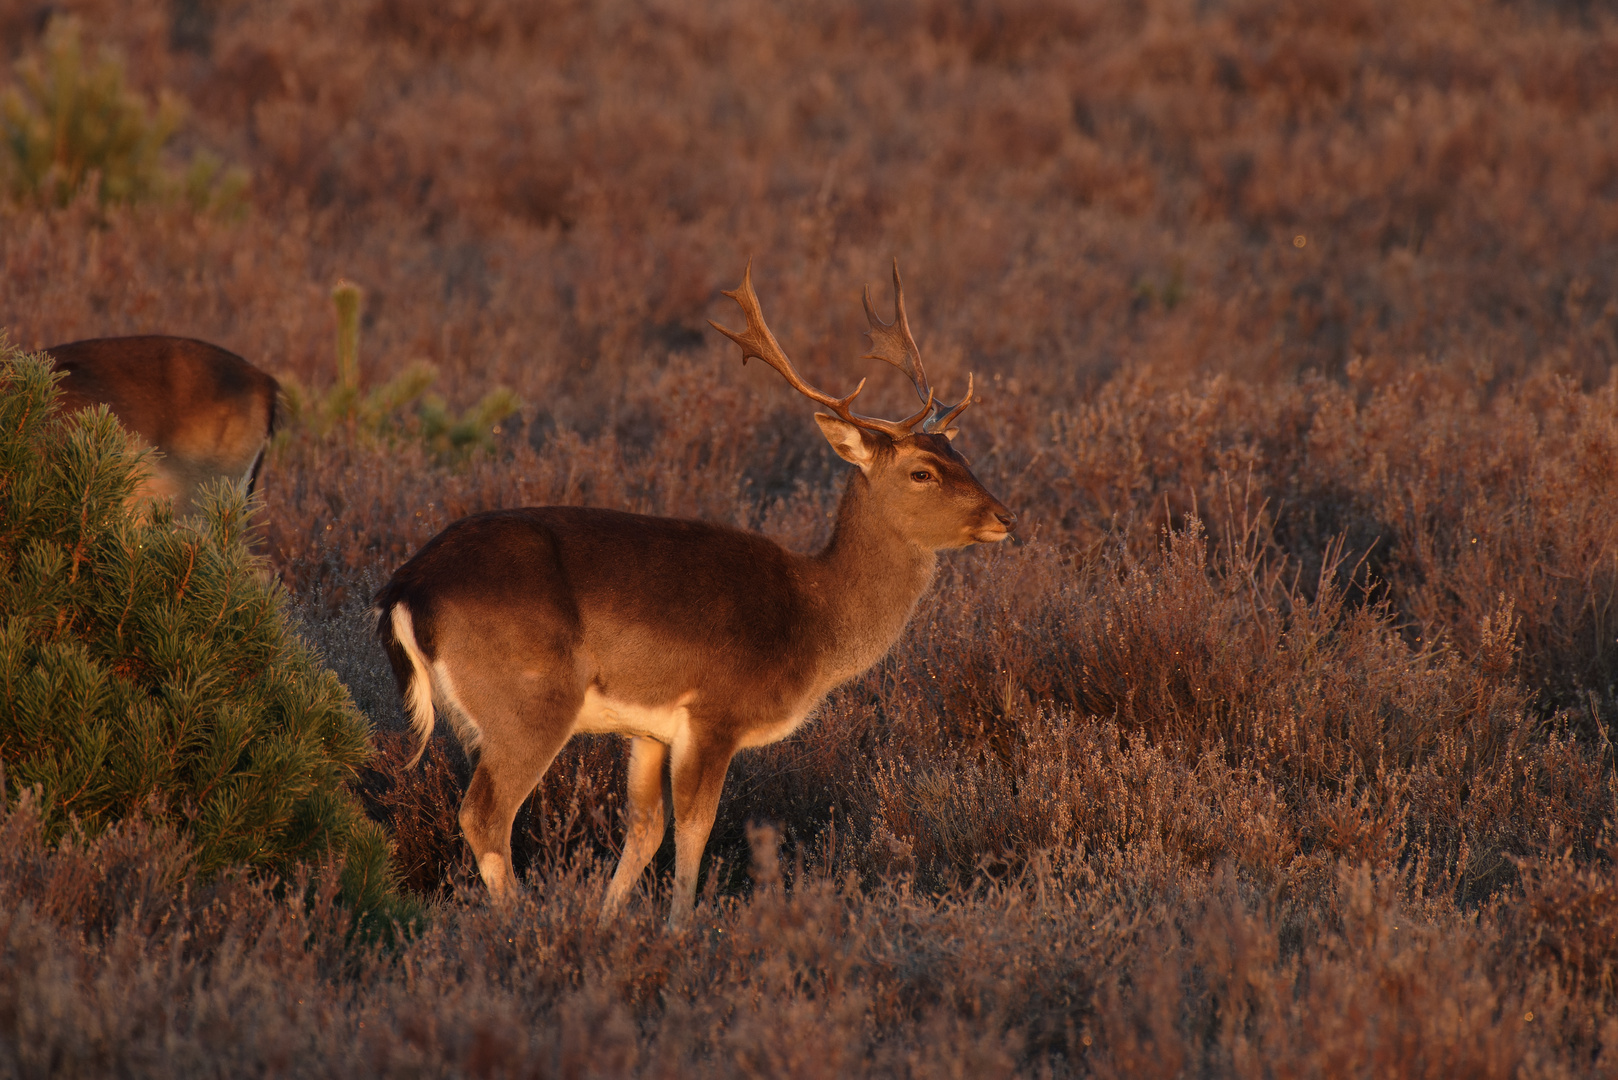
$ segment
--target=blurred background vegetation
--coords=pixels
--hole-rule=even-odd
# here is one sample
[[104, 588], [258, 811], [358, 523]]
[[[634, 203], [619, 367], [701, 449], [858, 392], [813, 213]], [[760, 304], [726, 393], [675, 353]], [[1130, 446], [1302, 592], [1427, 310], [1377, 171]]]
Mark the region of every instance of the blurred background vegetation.
[[[317, 647], [382, 734], [360, 794], [393, 831], [396, 872], [439, 916], [397, 969], [333, 952], [284, 959], [272, 943], [322, 931], [268, 899], [231, 892], [264, 935], [263, 981], [302, 996], [186, 992], [190, 1017], [252, 1016], [265, 1037], [236, 1044], [253, 1068], [307, 1036], [333, 1072], [498, 1071], [510, 1062], [595, 1072], [1192, 1074], [1603, 1075], [1618, 1042], [1614, 730], [1618, 708], [1618, 20], [1601, 5], [1532, 0], [1116, 2], [1075, 0], [654, 3], [233, 0], [1, 0], [0, 325], [20, 347], [134, 331], [195, 335], [235, 350], [284, 380], [296, 419], [265, 465], [257, 539]], [[770, 324], [811, 381], [835, 389], [868, 374], [858, 290], [905, 265], [911, 322], [945, 396], [973, 371], [982, 392], [960, 439], [980, 478], [1020, 515], [1016, 546], [953, 557], [894, 655], [838, 693], [803, 735], [736, 760], [712, 848], [709, 938], [671, 943], [651, 933], [655, 901], [598, 935], [590, 911], [619, 831], [620, 750], [612, 740], [578, 740], [519, 821], [519, 858], [543, 885], [515, 917], [461, 903], [468, 867], [453, 819], [465, 767], [446, 740], [408, 773], [390, 676], [368, 633], [369, 594], [450, 519], [491, 506], [570, 502], [731, 521], [805, 550], [824, 539], [842, 475], [797, 399], [706, 329], [751, 255]], [[169, 841], [138, 829], [53, 857], [17, 842], [7, 887], [42, 915], [16, 930], [47, 987], [99, 1018], [89, 975], [128, 970], [70, 943], [121, 909], [102, 885]], [[871, 408], [901, 411], [908, 385], [876, 372]], [[451, 1021], [427, 1023], [404, 988], [431, 984]], [[15, 1046], [86, 1046], [41, 1020]], [[305, 1000], [319, 1000], [333, 1038], [309, 1036]], [[750, 821], [775, 822], [786, 861], [774, 858]]]

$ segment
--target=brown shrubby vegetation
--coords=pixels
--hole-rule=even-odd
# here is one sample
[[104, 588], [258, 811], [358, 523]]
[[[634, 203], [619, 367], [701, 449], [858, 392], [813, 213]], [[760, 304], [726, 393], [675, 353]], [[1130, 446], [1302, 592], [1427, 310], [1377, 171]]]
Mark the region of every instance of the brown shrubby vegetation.
[[1034, 1063], [1051, 1072], [1119, 1076], [1290, 1071], [1329, 1075], [1597, 1075], [1618, 1030], [1610, 989], [1586, 970], [1610, 971], [1611, 955], [1591, 955], [1590, 921], [1609, 918], [1610, 888], [1560, 861], [1537, 868], [1523, 899], [1470, 916], [1408, 898], [1396, 883], [1367, 869], [1339, 868], [1316, 920], [1301, 926], [1233, 875], [1181, 875], [1157, 852], [1112, 856], [1098, 869], [1042, 859], [1017, 879], [934, 896], [892, 882], [864, 888], [803, 872], [784, 890], [772, 829], [755, 830], [752, 898], [710, 900], [701, 930], [668, 936], [647, 907], [602, 930], [592, 916], [606, 877], [602, 865], [558, 858], [533, 877], [534, 890], [509, 912], [461, 902], [391, 956], [342, 943], [348, 918], [327, 891], [286, 902], [261, 884], [228, 877], [203, 887], [187, 876], [174, 837], [131, 822], [89, 842], [43, 851], [27, 797], [0, 819], [0, 938], [9, 970], [27, 975], [0, 985], [0, 1064], [10, 1075], [205, 1074], [265, 1071], [291, 1076], [645, 1074], [1008, 1076]]
[[[334, 384], [332, 284], [347, 277], [366, 291], [359, 367], [371, 389], [427, 361], [456, 412], [507, 385], [527, 403], [482, 452], [450, 462], [403, 427], [291, 429], [266, 463], [260, 545], [299, 602], [304, 628], [380, 730], [362, 795], [393, 831], [401, 879], [435, 904], [430, 926], [384, 950], [361, 943], [319, 884], [195, 878], [175, 838], [136, 823], [49, 850], [15, 790], [0, 829], [0, 951], [0, 1072], [83, 1073], [954, 1075], [1610, 1075], [1618, 1049], [1615, 725], [1618, 701], [1618, 22], [1595, 6], [1540, 3], [845, 3], [595, 3], [66, 0], [90, 48], [116, 48], [135, 92], [185, 103], [174, 161], [206, 151], [252, 175], [239, 218], [181, 201], [0, 203], [0, 326], [22, 347], [135, 330], [204, 336], [321, 395]], [[811, 381], [837, 389], [865, 374], [857, 284], [882, 283], [892, 254], [904, 262], [912, 324], [947, 395], [975, 371], [981, 402], [963, 417], [961, 445], [985, 485], [1020, 514], [1015, 545], [952, 555], [895, 652], [831, 697], [812, 726], [732, 764], [695, 931], [672, 937], [655, 926], [669, 853], [624, 921], [598, 930], [593, 916], [620, 833], [621, 750], [612, 740], [576, 739], [518, 820], [517, 858], [533, 889], [513, 913], [483, 907], [454, 822], [465, 762], [443, 735], [413, 771], [366, 604], [387, 573], [452, 519], [487, 507], [562, 502], [725, 520], [806, 550], [825, 539], [841, 476], [798, 401], [705, 328], [751, 254], [770, 321]], [[46, 28], [30, 4], [0, 0], [0, 60], [38, 55]], [[876, 374], [871, 409], [900, 408], [902, 380]]]

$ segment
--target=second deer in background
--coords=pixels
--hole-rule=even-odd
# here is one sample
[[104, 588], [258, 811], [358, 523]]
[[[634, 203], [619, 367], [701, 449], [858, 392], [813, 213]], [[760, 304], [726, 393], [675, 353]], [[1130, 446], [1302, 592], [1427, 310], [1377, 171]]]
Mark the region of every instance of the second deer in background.
[[44, 349], [62, 375], [60, 402], [64, 411], [105, 404], [124, 427], [155, 449], [151, 472], [136, 494], [137, 498], [171, 498], [177, 515], [194, 512], [199, 487], [208, 481], [224, 478], [238, 482], [251, 495], [269, 439], [277, 425], [279, 386], [275, 379], [232, 352], [196, 339], [158, 335], [83, 340]]
[[458, 817], [484, 880], [496, 900], [515, 892], [509, 839], [516, 812], [574, 733], [618, 733], [631, 738], [626, 842], [601, 912], [604, 920], [620, 909], [665, 834], [663, 782], [667, 766], [674, 816], [676, 867], [670, 925], [682, 925], [692, 913], [699, 866], [732, 755], [791, 735], [834, 687], [867, 670], [891, 648], [935, 574], [937, 551], [1008, 538], [1015, 516], [981, 485], [950, 443], [972, 390], [953, 408], [937, 402], [907, 322], [895, 263], [895, 320], [879, 320], [865, 295], [873, 353], [909, 375], [923, 403], [919, 411], [901, 422], [863, 416], [849, 408], [865, 383], [838, 399], [802, 379], [766, 325], [749, 277], [732, 293], [748, 322], [743, 332], [714, 327], [783, 375], [793, 388], [829, 410], [814, 416], [834, 452], [853, 465], [829, 543], [816, 555], [793, 554], [760, 535], [715, 524], [577, 507], [540, 507], [486, 512], [453, 522], [397, 571], [377, 596], [378, 627], [423, 752], [439, 709], [477, 764]]

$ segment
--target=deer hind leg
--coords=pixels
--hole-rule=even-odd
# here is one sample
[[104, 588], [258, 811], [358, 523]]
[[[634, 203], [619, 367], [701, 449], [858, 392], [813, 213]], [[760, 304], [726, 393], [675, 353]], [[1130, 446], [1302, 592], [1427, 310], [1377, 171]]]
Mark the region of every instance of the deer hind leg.
[[250, 497], [255, 494], [258, 479], [267, 448], [262, 445], [254, 456], [241, 481], [246, 494]]
[[671, 783], [675, 823], [676, 861], [674, 892], [669, 921], [670, 929], [682, 928], [692, 915], [700, 862], [715, 819], [721, 791], [733, 748], [700, 743], [687, 735], [677, 740], [672, 750]]
[[512, 868], [511, 835], [516, 812], [537, 785], [569, 737], [582, 694], [558, 685], [543, 689], [513, 685], [520, 679], [492, 678], [473, 693], [462, 687], [456, 703], [481, 732], [476, 768], [458, 815], [462, 831], [472, 850], [481, 876], [495, 902], [506, 903], [517, 894], [517, 882]]
[[605, 924], [618, 912], [662, 842], [665, 825], [663, 798], [663, 769], [669, 751], [663, 743], [644, 737], [634, 737], [630, 741], [626, 834], [623, 851], [603, 904], [600, 921]]

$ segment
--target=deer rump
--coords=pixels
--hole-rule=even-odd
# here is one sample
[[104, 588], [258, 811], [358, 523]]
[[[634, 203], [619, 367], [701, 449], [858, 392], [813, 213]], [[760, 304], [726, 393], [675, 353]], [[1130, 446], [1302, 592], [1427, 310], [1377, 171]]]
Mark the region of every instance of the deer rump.
[[203, 341], [162, 335], [141, 336], [92, 339], [52, 346], [44, 350], [62, 374], [59, 384], [61, 408], [70, 412], [104, 403], [124, 427], [160, 453], [152, 462], [152, 474], [137, 496], [174, 498], [176, 513], [190, 512], [199, 485], [223, 477], [242, 484], [252, 494], [266, 445], [277, 425], [279, 385], [275, 379], [232, 352]]

